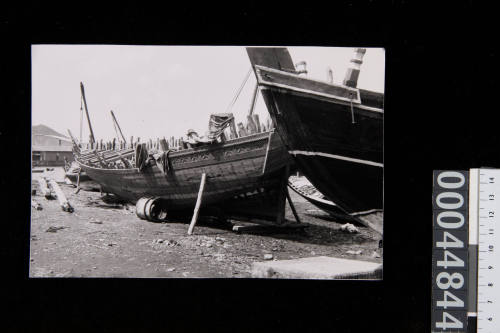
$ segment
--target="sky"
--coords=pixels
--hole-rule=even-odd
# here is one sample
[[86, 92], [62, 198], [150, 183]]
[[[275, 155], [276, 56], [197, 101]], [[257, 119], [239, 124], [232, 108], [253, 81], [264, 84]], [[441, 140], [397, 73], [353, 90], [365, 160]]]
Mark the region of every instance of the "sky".
[[[256, 82], [255, 75], [251, 73], [236, 103], [228, 110], [230, 104], [251, 67], [245, 48], [240, 46], [133, 46], [111, 45], [32, 45], [32, 125], [44, 124], [67, 136], [67, 128], [78, 138], [80, 134], [80, 111], [81, 103], [80, 82], [84, 83], [86, 99], [95, 138], [109, 140], [116, 136], [109, 110], [113, 111], [127, 140], [131, 137], [145, 139], [163, 137], [185, 137], [188, 129], [193, 129], [201, 135], [208, 129], [208, 121], [210, 113], [233, 112], [236, 122], [244, 122], [249, 109]], [[326, 81], [328, 66], [333, 70], [334, 83], [341, 84], [354, 52], [354, 48], [314, 47], [288, 47], [294, 63], [307, 61], [308, 77]], [[364, 57], [357, 87], [384, 93], [385, 51], [380, 48], [368, 48]], [[255, 110], [263, 123], [268, 116], [263, 98], [259, 96]], [[83, 142], [88, 141], [89, 129], [84, 115], [83, 132]]]

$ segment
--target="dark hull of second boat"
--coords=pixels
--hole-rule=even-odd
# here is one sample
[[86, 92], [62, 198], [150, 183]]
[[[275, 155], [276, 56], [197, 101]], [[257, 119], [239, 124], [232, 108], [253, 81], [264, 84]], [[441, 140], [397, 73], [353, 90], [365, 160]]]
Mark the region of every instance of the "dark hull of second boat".
[[383, 155], [382, 151], [383, 129], [383, 113], [360, 107], [305, 91], [298, 91], [284, 87], [277, 87], [261, 85], [261, 92], [278, 132], [290, 153], [294, 156], [297, 166], [318, 190], [350, 214], [364, 213], [383, 208]]

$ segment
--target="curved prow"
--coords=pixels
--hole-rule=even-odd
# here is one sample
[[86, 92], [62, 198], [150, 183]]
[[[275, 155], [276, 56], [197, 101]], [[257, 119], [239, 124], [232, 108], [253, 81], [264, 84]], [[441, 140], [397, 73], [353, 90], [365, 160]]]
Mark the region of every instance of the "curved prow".
[[253, 66], [257, 65], [289, 72], [295, 73], [297, 72], [291, 57], [287, 48], [283, 47], [247, 47], [246, 50], [252, 65]]

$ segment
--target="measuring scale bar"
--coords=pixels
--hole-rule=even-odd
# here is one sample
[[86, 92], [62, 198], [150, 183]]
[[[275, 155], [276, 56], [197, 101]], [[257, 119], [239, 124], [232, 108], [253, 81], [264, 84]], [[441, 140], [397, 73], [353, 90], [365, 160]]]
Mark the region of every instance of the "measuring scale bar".
[[477, 217], [478, 225], [477, 229], [478, 249], [477, 276], [477, 333], [496, 333], [500, 332], [500, 169], [478, 169], [478, 193], [477, 198], [478, 206]]

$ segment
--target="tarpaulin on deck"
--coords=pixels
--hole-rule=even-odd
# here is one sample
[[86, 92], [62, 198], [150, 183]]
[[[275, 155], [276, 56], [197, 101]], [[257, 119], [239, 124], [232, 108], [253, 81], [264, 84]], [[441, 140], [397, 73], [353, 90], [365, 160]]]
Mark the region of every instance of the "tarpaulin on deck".
[[234, 120], [233, 114], [231, 113], [218, 113], [216, 114], [211, 114], [209, 121], [209, 127], [208, 138], [214, 140], [216, 139], [222, 134], [226, 127], [230, 125]]

